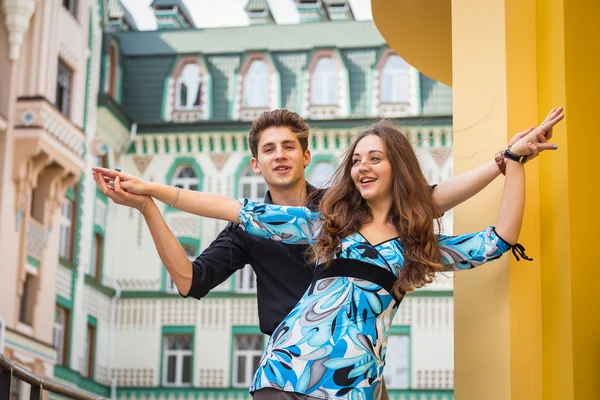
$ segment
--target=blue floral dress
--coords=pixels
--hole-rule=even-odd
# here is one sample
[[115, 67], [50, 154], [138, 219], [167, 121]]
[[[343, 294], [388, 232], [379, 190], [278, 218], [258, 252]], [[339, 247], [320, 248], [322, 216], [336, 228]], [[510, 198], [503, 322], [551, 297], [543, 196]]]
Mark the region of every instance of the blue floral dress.
[[[381, 395], [381, 379], [384, 368], [388, 335], [393, 319], [401, 300], [390, 295], [392, 285], [402, 267], [404, 251], [398, 239], [393, 239], [377, 244], [372, 244], [357, 232], [342, 239], [342, 248], [326, 269], [316, 266], [313, 282], [295, 307], [275, 330], [269, 341], [254, 377], [250, 393], [266, 387], [308, 395], [320, 399], [349, 399], [356, 400], [379, 399]], [[319, 214], [304, 207], [292, 207], [269, 205], [243, 200], [239, 216], [241, 227], [251, 234], [291, 244], [311, 244], [316, 240], [321, 225]], [[467, 269], [498, 258], [511, 247], [496, 234], [491, 227], [480, 232], [456, 236], [439, 236], [443, 263], [461, 269]]]

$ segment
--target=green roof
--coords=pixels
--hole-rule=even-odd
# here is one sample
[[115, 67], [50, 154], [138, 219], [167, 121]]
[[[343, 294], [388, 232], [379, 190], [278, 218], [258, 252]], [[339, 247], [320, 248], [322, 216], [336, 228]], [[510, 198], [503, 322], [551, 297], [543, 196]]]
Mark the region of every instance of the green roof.
[[183, 0], [154, 0], [151, 4], [151, 8], [158, 7], [177, 7], [183, 16], [187, 21], [187, 22], [193, 26], [195, 25], [194, 21], [192, 17]]
[[318, 22], [309, 24], [277, 25], [273, 24], [222, 28], [172, 30], [164, 31], [123, 32], [118, 34], [122, 52], [127, 56], [155, 56], [202, 53], [207, 54], [242, 53], [253, 50], [276, 51], [294, 51], [325, 47], [348, 48], [379, 47], [386, 43], [372, 21], [338, 21], [334, 22]]
[[259, 11], [268, 10], [269, 6], [267, 0], [248, 0], [247, 5], [246, 3], [245, 10], [248, 11]]

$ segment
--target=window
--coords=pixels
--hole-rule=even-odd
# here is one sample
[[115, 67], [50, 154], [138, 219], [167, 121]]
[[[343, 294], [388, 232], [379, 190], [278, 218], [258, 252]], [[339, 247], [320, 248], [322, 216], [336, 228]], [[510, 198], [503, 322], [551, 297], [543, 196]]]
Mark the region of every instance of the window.
[[195, 64], [187, 64], [182, 71], [177, 80], [176, 87], [176, 108], [179, 110], [189, 110], [200, 109], [202, 79], [199, 65]]
[[69, 311], [63, 307], [57, 306], [56, 310], [55, 317], [53, 340], [54, 346], [57, 350], [57, 358], [56, 360], [57, 364], [65, 366], [67, 365], [67, 352], [65, 346], [68, 342], [69, 329], [68, 325], [69, 321]]
[[256, 293], [256, 275], [251, 265], [246, 265], [245, 267], [237, 272], [236, 281], [236, 292], [245, 293]]
[[95, 333], [96, 329], [93, 325], [88, 323], [87, 325], [86, 336], [84, 346], [82, 369], [81, 374], [85, 377], [89, 379], [93, 379], [93, 370], [95, 363], [94, 354], [95, 356], [95, 339], [96, 341]]
[[179, 187], [181, 189], [189, 190], [193, 190], [197, 191], [199, 186], [199, 180], [197, 175], [193, 167], [189, 165], [185, 165], [179, 167], [176, 171], [172, 180], [171, 185]]
[[62, 0], [63, 6], [65, 9], [75, 17], [77, 16], [77, 0]]
[[324, 57], [318, 61], [314, 70], [312, 73], [311, 84], [311, 105], [333, 105], [337, 104], [337, 97], [338, 75], [336, 66], [332, 58]]
[[[9, 399], [12, 400], [21, 400], [23, 394], [24, 395], [23, 397], [29, 398], [29, 395], [25, 394], [25, 390], [22, 390], [22, 385], [28, 387], [30, 386], [26, 384], [17, 378], [13, 375], [12, 379], [10, 396]], [[9, 372], [5, 372], [3, 373], [7, 373]]]
[[244, 78], [243, 87], [243, 106], [250, 108], [265, 108], [269, 106], [270, 79], [269, 70], [266, 62], [262, 60], [254, 60]]
[[381, 103], [395, 103], [408, 102], [409, 96], [409, 71], [408, 64], [397, 55], [391, 55], [386, 62], [382, 70], [381, 83]]
[[192, 360], [193, 342], [192, 335], [169, 335], [164, 337], [163, 360], [163, 385], [168, 386], [187, 386], [191, 385], [192, 379]]
[[335, 171], [335, 166], [333, 162], [325, 161], [320, 161], [315, 164], [310, 173], [307, 181], [317, 188], [325, 188], [331, 186], [331, 179]]
[[263, 201], [268, 188], [264, 179], [261, 175], [255, 173], [249, 165], [245, 167], [239, 179], [238, 194], [241, 194], [241, 197], [249, 199], [251, 201]]
[[103, 237], [100, 233], [95, 233], [92, 244], [92, 257], [90, 267], [89, 275], [96, 280], [100, 281], [101, 276], [101, 272], [103, 252]]
[[262, 356], [263, 348], [263, 339], [262, 335], [234, 335], [233, 372], [234, 376], [233, 381], [233, 387], [248, 387], [251, 385], [254, 373], [258, 366]]
[[56, 107], [61, 113], [67, 117], [70, 115], [71, 101], [72, 79], [73, 72], [66, 64], [59, 60], [58, 65], [58, 69], [56, 91]]
[[26, 275], [20, 300], [19, 317], [19, 321], [27, 325], [32, 326], [33, 321], [34, 311], [35, 297], [37, 289], [37, 277], [27, 272]]
[[75, 203], [69, 199], [65, 199], [61, 207], [60, 228], [59, 251], [59, 256], [63, 259], [70, 261], [72, 261], [73, 255], [73, 246], [74, 232], [73, 225], [75, 214]]
[[386, 358], [386, 365], [385, 374], [386, 386], [391, 389], [408, 389], [410, 385], [409, 380], [409, 335], [389, 334]]

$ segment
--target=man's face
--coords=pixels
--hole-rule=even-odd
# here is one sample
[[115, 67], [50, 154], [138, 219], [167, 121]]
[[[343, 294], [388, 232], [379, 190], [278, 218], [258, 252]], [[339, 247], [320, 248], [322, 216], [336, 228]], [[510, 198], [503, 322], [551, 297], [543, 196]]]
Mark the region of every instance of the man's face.
[[262, 174], [269, 188], [284, 189], [293, 187], [298, 184], [305, 184], [304, 168], [310, 163], [311, 158], [309, 150], [303, 151], [296, 134], [287, 127], [281, 126], [279, 127], [270, 127], [264, 130], [260, 137], [258, 145], [257, 158], [251, 158], [251, 165], [255, 173]]

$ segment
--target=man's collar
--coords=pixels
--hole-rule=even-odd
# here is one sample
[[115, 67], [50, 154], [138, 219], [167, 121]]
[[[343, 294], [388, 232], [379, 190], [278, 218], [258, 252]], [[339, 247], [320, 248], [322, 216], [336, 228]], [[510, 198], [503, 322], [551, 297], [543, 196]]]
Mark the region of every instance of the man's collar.
[[[307, 194], [307, 198], [309, 202], [308, 206], [311, 206], [313, 201], [312, 201], [314, 197], [313, 194], [319, 190], [315, 187], [309, 183], [307, 181], [306, 188]], [[266, 204], [273, 204], [272, 198], [269, 190], [266, 191], [264, 202]]]

